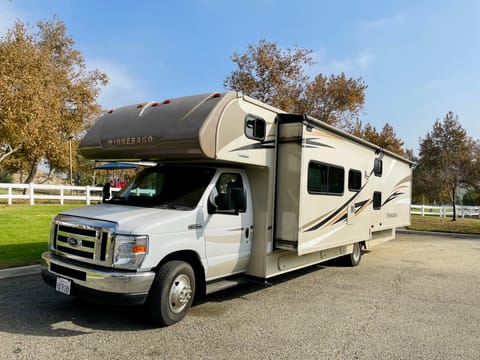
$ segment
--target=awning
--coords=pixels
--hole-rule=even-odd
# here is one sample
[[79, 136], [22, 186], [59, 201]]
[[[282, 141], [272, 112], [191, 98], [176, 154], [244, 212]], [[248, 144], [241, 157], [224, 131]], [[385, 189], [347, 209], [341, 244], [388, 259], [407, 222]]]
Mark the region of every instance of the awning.
[[94, 170], [105, 170], [124, 169], [134, 169], [138, 167], [138, 165], [133, 164], [129, 163], [117, 162], [109, 162], [99, 165], [95, 166]]

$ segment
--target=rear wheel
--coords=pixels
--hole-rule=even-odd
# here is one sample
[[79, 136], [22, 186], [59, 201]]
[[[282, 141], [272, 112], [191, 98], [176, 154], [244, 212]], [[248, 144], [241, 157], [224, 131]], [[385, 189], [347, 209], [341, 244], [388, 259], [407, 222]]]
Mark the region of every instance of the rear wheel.
[[164, 264], [159, 270], [152, 286], [147, 304], [148, 311], [153, 321], [165, 326], [171, 325], [183, 319], [192, 304], [195, 292], [195, 277], [193, 269], [188, 263], [181, 261], [171, 261]]
[[353, 267], [358, 265], [360, 263], [362, 254], [360, 243], [354, 243], [353, 246], [353, 252], [350, 254], [345, 256], [344, 259], [345, 265]]

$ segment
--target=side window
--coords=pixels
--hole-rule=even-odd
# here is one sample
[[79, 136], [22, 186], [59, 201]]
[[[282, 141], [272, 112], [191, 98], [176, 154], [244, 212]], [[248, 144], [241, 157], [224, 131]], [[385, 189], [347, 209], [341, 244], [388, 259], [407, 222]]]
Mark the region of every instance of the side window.
[[232, 173], [223, 173], [219, 178], [210, 196], [209, 202], [219, 211], [229, 211], [235, 209], [235, 204], [232, 203], [233, 200], [232, 195], [232, 189], [243, 189], [243, 183], [242, 178], [240, 174]]
[[374, 175], [378, 177], [381, 177], [383, 172], [383, 162], [381, 159], [377, 158], [375, 158], [374, 163]]
[[262, 141], [265, 139], [266, 131], [266, 125], [265, 120], [259, 117], [249, 114], [245, 117], [245, 135], [249, 138], [255, 140]]
[[310, 194], [318, 194], [341, 195], [344, 191], [344, 170], [343, 168], [332, 165], [314, 162], [310, 162], [308, 172], [308, 180], [307, 189]]
[[348, 187], [349, 191], [360, 191], [362, 186], [362, 175], [360, 171], [351, 169], [349, 172], [348, 183]]
[[375, 210], [379, 210], [381, 209], [382, 201], [382, 193], [377, 191], [373, 193], [373, 209]]

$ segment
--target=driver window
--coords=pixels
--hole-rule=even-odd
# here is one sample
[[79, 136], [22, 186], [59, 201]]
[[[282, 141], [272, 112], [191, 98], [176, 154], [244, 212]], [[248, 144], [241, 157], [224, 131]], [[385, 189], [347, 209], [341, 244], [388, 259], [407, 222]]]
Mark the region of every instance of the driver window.
[[240, 174], [230, 173], [223, 173], [219, 178], [210, 196], [210, 203], [215, 206], [217, 210], [223, 211], [228, 210], [233, 210], [233, 204], [231, 204], [231, 190], [234, 188], [243, 188], [242, 178]]

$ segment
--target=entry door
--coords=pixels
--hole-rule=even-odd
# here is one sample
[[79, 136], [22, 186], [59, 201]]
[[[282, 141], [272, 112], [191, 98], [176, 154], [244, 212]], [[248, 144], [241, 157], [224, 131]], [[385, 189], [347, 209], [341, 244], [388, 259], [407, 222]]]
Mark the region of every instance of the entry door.
[[[229, 172], [225, 172], [220, 175], [217, 182], [208, 199], [208, 214], [205, 223], [205, 229], [206, 253], [208, 265], [207, 278], [211, 279], [229, 274], [241, 272], [245, 270], [248, 264], [250, 257], [252, 242], [252, 229], [253, 221], [251, 200], [246, 180], [241, 173]], [[235, 212], [234, 207], [236, 206], [232, 202], [231, 193], [234, 188], [242, 188], [247, 190], [246, 212]]]

